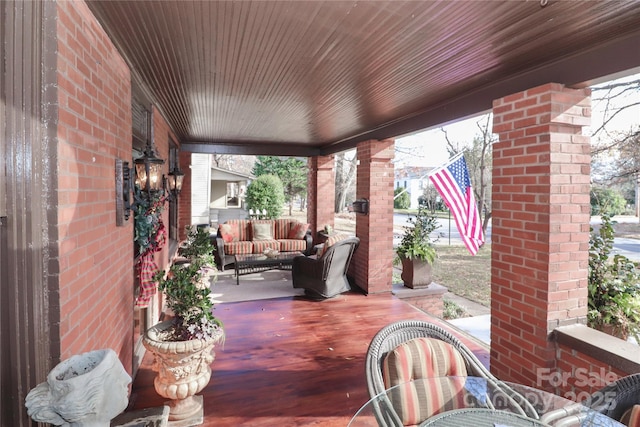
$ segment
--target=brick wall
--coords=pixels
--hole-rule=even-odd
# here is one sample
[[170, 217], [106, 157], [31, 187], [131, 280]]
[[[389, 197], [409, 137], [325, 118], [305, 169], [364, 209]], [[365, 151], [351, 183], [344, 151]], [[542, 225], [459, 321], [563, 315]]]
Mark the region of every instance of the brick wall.
[[587, 308], [587, 275], [588, 269], [590, 152], [589, 137], [582, 135], [582, 128], [590, 123], [590, 93], [588, 89], [576, 90], [565, 88], [558, 84], [547, 84], [494, 101], [494, 131], [500, 139], [493, 148], [492, 306], [491, 369], [499, 378], [535, 385], [537, 368], [554, 368], [556, 352], [547, 339], [550, 331], [557, 326], [585, 320]]
[[325, 225], [334, 226], [335, 210], [335, 159], [333, 155], [327, 156], [318, 156], [309, 158], [308, 163], [309, 170], [308, 177], [308, 200], [307, 221], [309, 222], [313, 237], [315, 242], [317, 238], [317, 232], [323, 229]]
[[357, 147], [357, 158], [359, 162], [357, 173], [356, 198], [369, 200], [369, 211], [368, 215], [356, 214], [356, 234], [360, 239], [360, 244], [354, 255], [353, 267], [356, 285], [361, 288], [367, 293], [391, 292], [392, 287], [393, 235], [393, 193], [394, 167], [391, 162], [394, 156], [394, 139], [380, 141], [372, 140], [359, 143]]
[[191, 152], [179, 152], [179, 165], [180, 169], [185, 175], [183, 182], [183, 186], [178, 201], [178, 213], [179, 241], [186, 239], [186, 231], [185, 227], [180, 225], [187, 225], [191, 223], [191, 190], [192, 182], [190, 170], [191, 160]]
[[118, 352], [125, 367], [131, 370], [133, 313], [133, 232], [131, 219], [122, 227], [115, 227], [115, 183], [114, 166], [116, 158], [131, 159], [131, 90], [129, 69], [83, 2], [57, 2], [58, 67], [57, 71], [59, 112], [58, 123], [58, 187], [59, 211], [58, 215], [60, 262], [61, 359], [65, 359], [75, 354], [102, 348], [111, 348]]
[[539, 382], [541, 387], [548, 388], [553, 388], [553, 391], [560, 395], [577, 400], [583, 400], [596, 391], [600, 389], [609, 383], [629, 374], [614, 368], [610, 365], [594, 358], [563, 345], [559, 345], [557, 349], [557, 366], [553, 374], [549, 374], [548, 378], [544, 378], [545, 371], [539, 376], [546, 381]]

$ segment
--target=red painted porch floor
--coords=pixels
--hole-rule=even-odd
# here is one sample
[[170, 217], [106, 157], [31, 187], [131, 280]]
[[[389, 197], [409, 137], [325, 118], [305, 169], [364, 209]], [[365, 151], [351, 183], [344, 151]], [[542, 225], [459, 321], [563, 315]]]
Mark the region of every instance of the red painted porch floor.
[[[348, 293], [320, 303], [299, 297], [287, 297], [253, 301], [217, 304], [215, 314], [225, 323], [226, 341], [223, 348], [217, 348], [211, 381], [200, 394], [204, 397], [204, 426], [346, 426], [357, 411], [368, 399], [365, 372], [365, 356], [370, 341], [379, 329], [391, 322], [407, 319], [421, 319], [437, 323], [450, 330], [466, 343], [484, 364], [488, 364], [489, 354], [485, 347], [439, 319], [435, 318], [388, 294], [366, 296], [355, 293]], [[132, 387], [131, 401], [133, 410], [163, 405], [165, 399], [158, 395], [153, 387], [152, 355], [147, 351]]]

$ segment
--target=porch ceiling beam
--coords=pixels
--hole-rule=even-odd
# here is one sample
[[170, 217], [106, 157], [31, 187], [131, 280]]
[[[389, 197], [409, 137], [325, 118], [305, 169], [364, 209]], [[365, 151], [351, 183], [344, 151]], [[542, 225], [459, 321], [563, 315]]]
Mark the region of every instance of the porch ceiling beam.
[[345, 139], [323, 147], [321, 155], [325, 155], [354, 148], [359, 142], [373, 139], [380, 140], [398, 137], [443, 125], [482, 113], [491, 109], [493, 100], [534, 87], [548, 83], [560, 83], [570, 87], [583, 87], [608, 80], [617, 73], [627, 70], [640, 69], [640, 58], [638, 54], [640, 43], [640, 31], [625, 38], [617, 39], [586, 52], [582, 52], [570, 57], [566, 57], [552, 63], [544, 64], [526, 71], [516, 76], [499, 81], [487, 83], [484, 87], [432, 107], [428, 109], [392, 123], [386, 124], [367, 132], [349, 137]]
[[302, 145], [295, 145], [280, 143], [272, 143], [261, 141], [255, 142], [233, 143], [218, 143], [194, 142], [181, 144], [180, 150], [195, 153], [237, 155], [262, 155], [279, 156], [310, 157], [320, 155], [320, 149]]

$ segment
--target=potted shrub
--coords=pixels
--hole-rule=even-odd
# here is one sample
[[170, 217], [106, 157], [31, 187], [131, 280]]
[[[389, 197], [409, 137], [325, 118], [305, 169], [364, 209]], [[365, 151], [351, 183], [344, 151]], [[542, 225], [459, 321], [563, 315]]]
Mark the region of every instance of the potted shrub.
[[200, 260], [204, 280], [209, 282], [209, 284], [213, 284], [217, 276], [217, 270], [215, 264], [215, 257], [214, 255], [215, 247], [212, 242], [210, 234], [207, 227], [192, 226], [187, 228], [187, 238], [184, 245], [180, 249], [179, 254], [190, 261], [196, 260]]
[[609, 215], [602, 214], [602, 224], [598, 232], [591, 231], [589, 258], [588, 302], [589, 309], [587, 317], [588, 325], [594, 328], [626, 340], [631, 336], [640, 344], [640, 272], [636, 263], [621, 255], [615, 255], [612, 260], [610, 256], [612, 250], [615, 232]]
[[143, 344], [155, 357], [155, 369], [159, 372], [154, 382], [155, 390], [162, 396], [170, 399], [169, 421], [188, 421], [190, 425], [202, 424], [203, 413], [201, 396], [196, 396], [209, 382], [211, 375], [211, 364], [214, 359], [213, 349], [215, 344], [224, 342], [224, 333], [222, 323], [213, 314], [213, 305], [208, 284], [203, 278], [204, 261], [200, 258], [194, 258], [188, 263], [172, 265], [168, 272], [161, 271], [154, 277], [166, 298], [166, 304], [173, 314], [173, 318], [155, 325], [147, 330], [143, 339]]
[[437, 256], [437, 253], [430, 234], [439, 227], [437, 220], [434, 216], [430, 215], [421, 204], [414, 219], [412, 216], [408, 220], [410, 224], [404, 227], [404, 232], [401, 242], [396, 248], [396, 252], [402, 264], [402, 272], [401, 277], [405, 286], [411, 288], [418, 288], [427, 287], [432, 281], [432, 265]]

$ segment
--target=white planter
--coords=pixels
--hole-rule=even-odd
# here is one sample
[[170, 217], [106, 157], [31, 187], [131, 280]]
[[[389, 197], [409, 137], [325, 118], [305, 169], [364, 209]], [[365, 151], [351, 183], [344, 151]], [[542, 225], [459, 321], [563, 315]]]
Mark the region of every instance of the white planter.
[[198, 393], [208, 384], [211, 377], [211, 364], [216, 356], [213, 350], [216, 344], [222, 340], [224, 333], [221, 328], [219, 336], [208, 340], [166, 341], [161, 340], [162, 332], [171, 327], [171, 321], [166, 321], [157, 324], [147, 330], [143, 339], [143, 344], [155, 357], [154, 367], [158, 373], [154, 381], [154, 386], [157, 394], [171, 400], [170, 405], [169, 421], [180, 421], [188, 419], [202, 419], [202, 399], [193, 397]]
[[84, 427], [109, 427], [112, 419], [125, 410], [128, 405], [128, 386], [131, 382], [131, 378], [125, 370], [116, 353], [111, 349], [103, 349], [76, 355], [60, 363], [49, 372], [46, 382], [41, 383], [29, 392], [25, 400], [25, 404], [28, 414], [34, 421], [50, 423], [57, 426]]

